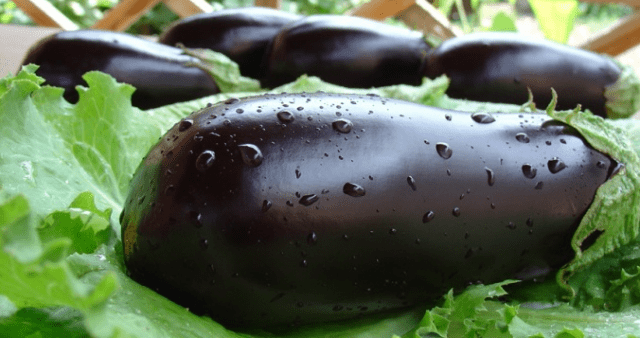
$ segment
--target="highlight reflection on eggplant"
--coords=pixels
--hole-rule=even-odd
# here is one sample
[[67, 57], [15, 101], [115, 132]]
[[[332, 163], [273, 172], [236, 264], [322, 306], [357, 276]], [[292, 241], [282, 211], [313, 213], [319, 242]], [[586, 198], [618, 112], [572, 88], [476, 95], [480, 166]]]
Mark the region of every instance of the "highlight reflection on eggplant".
[[172, 127], [143, 160], [133, 178], [121, 218], [125, 263], [132, 278], [196, 312], [206, 314], [227, 327], [247, 328], [331, 321], [421, 304], [440, 296], [452, 287], [457, 290], [479, 281], [490, 283], [512, 278], [530, 279], [544, 276], [573, 258], [569, 240], [599, 187], [608, 179], [616, 162], [590, 147], [572, 128], [540, 114], [463, 113], [378, 97], [319, 93], [269, 95], [227, 100], [195, 112]]
[[522, 104], [528, 100], [528, 87], [532, 91], [535, 102], [544, 108], [551, 100], [551, 87], [558, 93], [557, 110], [575, 109], [578, 104], [598, 115], [606, 117], [609, 103], [605, 95], [606, 89], [618, 80], [621, 70], [616, 63], [606, 57], [595, 53], [546, 40], [526, 37], [522, 34], [510, 33], [487, 32], [470, 34], [446, 40], [429, 54], [425, 71], [426, 76], [432, 78], [442, 75], [447, 75], [451, 81], [447, 93], [450, 97], [490, 102]]
[[292, 81], [304, 74], [320, 77], [323, 81], [354, 88], [366, 88], [400, 84], [420, 84], [422, 80], [420, 70], [427, 53], [430, 49], [422, 34], [418, 32], [359, 17], [332, 15], [312, 15], [284, 27], [274, 38], [263, 59], [264, 80], [263, 85], [267, 87], [275, 87]]
[[72, 103], [78, 102], [78, 94], [75, 87], [79, 85], [86, 85], [82, 77], [86, 72], [97, 70], [111, 75], [118, 81], [133, 85], [136, 89], [132, 98], [133, 105], [143, 109], [147, 109], [198, 98], [218, 93], [219, 89], [210, 75], [200, 68], [188, 65], [200, 63], [198, 59], [183, 54], [181, 49], [164, 45], [125, 33], [95, 30], [80, 30], [76, 31], [65, 31], [54, 34], [40, 41], [29, 50], [22, 63], [24, 65], [32, 63], [40, 66], [36, 74], [44, 78], [47, 84], [65, 89], [64, 98]]
[[273, 9], [260, 7], [246, 7], [242, 8], [226, 9], [213, 12], [193, 15], [178, 21], [165, 30], [159, 38], [159, 42], [173, 47], [180, 43], [189, 48], [205, 48], [224, 54], [234, 61], [239, 65], [242, 75], [257, 79], [261, 77], [262, 72], [260, 66], [261, 61], [270, 42], [283, 26], [301, 18], [302, 16]]

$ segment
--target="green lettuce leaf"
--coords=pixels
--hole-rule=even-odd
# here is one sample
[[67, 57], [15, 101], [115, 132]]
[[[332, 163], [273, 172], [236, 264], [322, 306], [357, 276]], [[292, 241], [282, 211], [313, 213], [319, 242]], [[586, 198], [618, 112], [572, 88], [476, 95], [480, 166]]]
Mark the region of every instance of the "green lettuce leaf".
[[609, 86], [605, 87], [604, 95], [606, 99], [606, 113], [608, 118], [627, 118], [640, 111], [640, 80], [633, 69], [628, 65], [623, 64], [613, 58], [609, 58], [616, 63], [621, 70], [621, 72], [616, 82]]
[[24, 196], [17, 195], [0, 205], [0, 245], [3, 249], [0, 253], [0, 266], [2, 270], [0, 274], [0, 289], [5, 297], [19, 309], [32, 307], [67, 306], [86, 311], [100, 309], [117, 286], [114, 274], [104, 274], [95, 283], [87, 284], [78, 279], [72, 272], [70, 266], [64, 261], [68, 256], [68, 250], [71, 245], [71, 239], [67, 237], [52, 237], [46, 243], [42, 242], [37, 233], [38, 220], [32, 212], [28, 202]]
[[496, 333], [499, 316], [495, 309], [489, 310], [487, 299], [490, 298], [503, 296], [508, 293], [502, 287], [517, 281], [508, 280], [503, 282], [489, 285], [475, 285], [468, 288], [462, 293], [454, 298], [453, 290], [445, 295], [444, 305], [427, 311], [423, 319], [415, 329], [405, 334], [402, 338], [418, 338], [426, 336], [453, 337], [460, 337], [495, 336], [500, 334], [499, 329]]
[[183, 44], [178, 44], [185, 54], [192, 56], [202, 61], [201, 63], [194, 63], [188, 65], [200, 68], [209, 73], [215, 81], [222, 93], [233, 92], [254, 92], [263, 91], [258, 80], [242, 76], [238, 64], [234, 62], [228, 57], [222, 53], [214, 52], [208, 49], [186, 48]]
[[[619, 128], [605, 119], [587, 112], [582, 112], [578, 110], [558, 112], [554, 110], [555, 92], [554, 100], [547, 110], [548, 114], [555, 119], [568, 124], [577, 129], [590, 145], [601, 152], [607, 154], [621, 165], [619, 171], [598, 189], [594, 200], [584, 216], [572, 239], [572, 246], [577, 256], [559, 272], [558, 277], [561, 283], [566, 283], [572, 273], [599, 260], [605, 255], [629, 243], [637, 237], [640, 230], [640, 160], [631, 140], [625, 130]], [[592, 241], [594, 237], [598, 239], [587, 248], [583, 248], [583, 243]]]

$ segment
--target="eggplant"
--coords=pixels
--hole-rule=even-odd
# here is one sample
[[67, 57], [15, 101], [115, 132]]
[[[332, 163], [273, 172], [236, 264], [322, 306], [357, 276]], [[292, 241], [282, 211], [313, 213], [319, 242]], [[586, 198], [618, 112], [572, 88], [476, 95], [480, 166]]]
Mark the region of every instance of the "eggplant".
[[576, 130], [541, 114], [469, 113], [445, 110], [375, 96], [317, 93], [313, 94], [275, 94], [223, 101], [195, 112], [174, 125], [148, 153], [131, 180], [130, 191], [120, 217], [125, 265], [133, 279], [197, 313], [207, 315], [231, 329], [264, 328], [331, 321], [427, 304], [453, 288], [458, 291], [471, 283], [490, 283], [512, 278], [527, 280], [544, 277], [574, 257], [569, 240], [598, 190], [618, 163], [589, 146]]
[[124, 33], [96, 30], [61, 31], [43, 39], [30, 48], [21, 64], [39, 64], [37, 74], [45, 79], [47, 84], [65, 89], [64, 98], [72, 103], [77, 102], [79, 96], [74, 87], [85, 84], [82, 76], [89, 71], [100, 71], [111, 75], [118, 81], [133, 85], [136, 89], [132, 97], [132, 104], [142, 109], [147, 109], [198, 98], [219, 93], [219, 90], [212, 76], [200, 68], [193, 66], [201, 62], [197, 59], [183, 54], [182, 49], [166, 46], [149, 40]]
[[248, 7], [244, 8], [226, 9], [208, 13], [197, 14], [178, 21], [165, 30], [159, 38], [159, 42], [173, 47], [180, 43], [189, 48], [205, 48], [224, 54], [237, 63], [241, 71], [242, 75], [256, 79], [260, 78], [261, 72], [260, 63], [270, 42], [283, 26], [301, 18], [302, 16], [269, 8], [259, 7]]
[[447, 40], [430, 52], [424, 70], [424, 75], [430, 78], [446, 75], [450, 78], [450, 85], [446, 93], [450, 97], [489, 102], [522, 104], [528, 101], [528, 88], [531, 89], [535, 102], [545, 106], [551, 101], [553, 87], [558, 94], [557, 109], [563, 110], [574, 109], [578, 104], [596, 114], [605, 117], [608, 111], [605, 90], [617, 82], [622, 70], [611, 58], [588, 51], [542, 39], [531, 38], [518, 33], [498, 32], [484, 32], [471, 34]]
[[334, 15], [312, 15], [286, 26], [275, 36], [264, 57], [262, 67], [264, 71], [263, 86], [274, 87], [290, 82], [304, 74], [320, 77], [324, 81], [352, 88], [366, 88], [400, 84], [419, 85], [423, 79], [420, 70], [430, 48], [421, 33], [368, 19], [357, 17]]

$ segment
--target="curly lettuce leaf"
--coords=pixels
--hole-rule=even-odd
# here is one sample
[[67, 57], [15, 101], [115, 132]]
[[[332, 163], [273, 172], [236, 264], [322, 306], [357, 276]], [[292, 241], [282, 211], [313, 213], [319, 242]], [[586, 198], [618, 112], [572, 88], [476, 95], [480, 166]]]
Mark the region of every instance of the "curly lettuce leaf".
[[436, 105], [442, 98], [449, 84], [449, 80], [444, 75], [433, 80], [424, 78], [422, 83], [418, 86], [403, 85], [403, 84], [376, 88], [362, 89], [357, 89], [344, 87], [325, 82], [318, 77], [303, 75], [293, 82], [273, 89], [269, 93], [280, 93], [285, 92], [290, 93], [313, 92], [321, 91], [329, 93], [350, 93], [364, 95], [368, 94], [414, 102], [426, 105]]
[[25, 194], [37, 214], [45, 214], [59, 207], [68, 205], [80, 192], [89, 191], [96, 196], [99, 205], [104, 205], [116, 211], [120, 210], [133, 171], [154, 141], [165, 131], [166, 125], [157, 123], [152, 117], [131, 106], [132, 86], [118, 83], [108, 75], [97, 72], [87, 73], [84, 77], [90, 88], [79, 87], [80, 99], [77, 105], [72, 105], [62, 99], [62, 88], [39, 86], [43, 81], [34, 75], [35, 66], [26, 66], [17, 76], [3, 78], [0, 82], [0, 148], [4, 150], [0, 154], [0, 186], [5, 192]]
[[455, 297], [451, 292], [445, 296], [444, 305], [428, 310], [418, 327], [402, 336], [402, 338], [451, 337], [533, 338], [628, 338], [640, 332], [640, 306], [634, 306], [615, 313], [596, 311], [589, 309], [578, 309], [566, 303], [547, 303], [531, 302], [519, 304], [512, 304], [497, 300], [498, 297], [510, 297], [504, 289], [513, 286], [513, 281], [506, 281], [489, 285], [471, 286]]
[[[0, 248], [0, 289], [5, 297], [18, 309], [36, 307], [67, 306], [86, 311], [98, 309], [104, 304], [116, 287], [116, 282], [113, 274], [105, 274], [93, 284], [87, 284], [78, 279], [72, 272], [70, 267], [65, 261], [72, 239], [64, 236], [50, 238], [44, 242], [37, 233], [38, 220], [33, 213], [28, 202], [24, 196], [17, 195], [0, 204]], [[54, 226], [64, 226], [59, 223]]]
[[604, 93], [606, 100], [605, 105], [607, 117], [617, 119], [629, 117], [640, 111], [640, 80], [636, 74], [632, 67], [623, 64], [611, 57], [612, 62], [615, 62], [621, 70], [621, 72], [616, 82], [606, 87]]
[[242, 76], [238, 64], [234, 62], [224, 54], [207, 49], [191, 48], [187, 48], [181, 44], [177, 46], [182, 49], [185, 54], [192, 56], [203, 62], [199, 63], [193, 63], [188, 65], [200, 68], [210, 74], [222, 93], [235, 92], [256, 92], [263, 91], [258, 80]]
[[[553, 101], [547, 110], [548, 115], [555, 119], [571, 125], [584, 137], [589, 144], [597, 150], [608, 155], [622, 165], [617, 173], [598, 189], [594, 200], [581, 221], [572, 239], [572, 246], [576, 254], [575, 258], [559, 272], [558, 279], [564, 285], [573, 273], [597, 261], [607, 254], [629, 243], [638, 236], [640, 229], [640, 160], [631, 140], [625, 130], [619, 128], [605, 119], [587, 112], [583, 112], [577, 109], [572, 111], [555, 111]], [[583, 243], [592, 241], [597, 237], [596, 241], [587, 248], [583, 247]]]
[[405, 334], [402, 338], [418, 338], [426, 336], [447, 337], [460, 337], [495, 336], [500, 334], [498, 327], [499, 316], [495, 310], [490, 312], [487, 306], [487, 299], [507, 295], [503, 286], [517, 282], [512, 280], [508, 280], [503, 282], [489, 285], [475, 285], [468, 288], [462, 293], [454, 298], [453, 290], [446, 294], [443, 306], [434, 308], [426, 312], [425, 316], [416, 328]]
[[[385, 87], [365, 89], [359, 89], [349, 88], [325, 82], [317, 77], [304, 75], [299, 77], [296, 81], [283, 85], [270, 90], [258, 93], [250, 91], [236, 91], [223, 93], [186, 102], [169, 105], [151, 110], [146, 112], [153, 114], [172, 114], [175, 116], [183, 117], [196, 110], [200, 109], [210, 103], [214, 103], [225, 100], [229, 98], [239, 98], [267, 93], [275, 94], [284, 92], [289, 93], [315, 92], [320, 91], [328, 93], [348, 93], [365, 95], [368, 94], [414, 102], [426, 105], [439, 106], [444, 106], [443, 101], [452, 106], [459, 105], [461, 101], [447, 99], [444, 94], [450, 81], [444, 76], [431, 80], [425, 78], [421, 85], [417, 86], [403, 85], [394, 85]], [[514, 105], [503, 105], [512, 109]]]

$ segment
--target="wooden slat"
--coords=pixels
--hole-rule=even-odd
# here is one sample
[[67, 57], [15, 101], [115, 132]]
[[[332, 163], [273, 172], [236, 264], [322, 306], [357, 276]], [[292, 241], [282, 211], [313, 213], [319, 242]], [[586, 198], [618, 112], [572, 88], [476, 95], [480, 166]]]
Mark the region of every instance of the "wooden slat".
[[404, 22], [408, 26], [414, 29], [422, 31], [427, 36], [431, 35], [443, 40], [445, 40], [463, 34], [457, 27], [453, 26], [447, 18], [440, 11], [424, 0], [414, 0], [414, 4], [396, 16], [400, 20]]
[[14, 3], [37, 24], [41, 26], [60, 28], [64, 30], [77, 30], [79, 27], [65, 16], [49, 2], [45, 0], [13, 0]]
[[414, 29], [423, 31], [427, 35], [432, 35], [444, 40], [461, 34], [455, 28], [444, 15], [429, 3], [424, 0], [372, 0], [346, 13], [348, 15], [358, 16], [376, 20], [382, 20], [389, 17], [395, 17], [402, 21], [410, 27]]
[[281, 0], [255, 0], [254, 3], [255, 6], [260, 7], [265, 7], [279, 9], [281, 6]]
[[640, 44], [640, 12], [636, 12], [630, 15], [621, 23], [610, 29], [605, 33], [593, 40], [588, 42], [580, 47], [582, 48], [600, 53], [608, 54], [612, 56], [616, 56], [637, 45]]
[[207, 2], [203, 0], [163, 0], [164, 3], [175, 13], [182, 18], [197, 14], [203, 13], [207, 13], [213, 11], [213, 7]]
[[92, 27], [94, 29], [99, 29], [117, 31], [123, 31], [125, 30], [134, 23], [143, 15], [162, 0], [121, 0], [118, 4], [110, 9], [101, 20], [97, 21]]
[[344, 14], [348, 15], [357, 16], [377, 20], [382, 20], [390, 17], [394, 17], [408, 8], [415, 4], [415, 0], [372, 0]]

